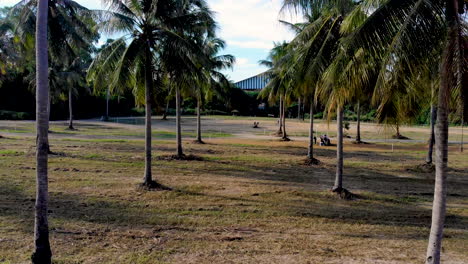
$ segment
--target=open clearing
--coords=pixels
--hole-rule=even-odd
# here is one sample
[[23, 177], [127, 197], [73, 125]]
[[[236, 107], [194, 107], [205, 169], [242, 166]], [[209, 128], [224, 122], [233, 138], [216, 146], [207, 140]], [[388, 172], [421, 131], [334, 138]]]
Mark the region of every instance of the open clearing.
[[[158, 156], [175, 154], [174, 120], [164, 121], [154, 118], [154, 176], [160, 183], [172, 187], [172, 191], [147, 192], [135, 188], [143, 179], [144, 157], [143, 126], [139, 125], [140, 119], [120, 119], [118, 124], [87, 121], [76, 122], [77, 131], [67, 131], [64, 122], [52, 122], [50, 138], [51, 150], [59, 155], [50, 155], [50, 235], [55, 263], [341, 263], [423, 263], [429, 234], [434, 178], [433, 173], [421, 173], [411, 170], [424, 161], [429, 131], [427, 127], [402, 127], [401, 132], [415, 141], [405, 142], [388, 140], [390, 132], [373, 124], [363, 124], [363, 140], [374, 139], [373, 144], [357, 145], [345, 140], [345, 159], [344, 186], [363, 198], [351, 201], [340, 200], [329, 192], [334, 180], [335, 148], [316, 146], [315, 155], [323, 164], [313, 167], [302, 165], [306, 152], [308, 123], [288, 119], [287, 123], [293, 142], [281, 142], [269, 135], [275, 130], [276, 119], [263, 118], [207, 117], [203, 119], [205, 145], [194, 144], [195, 119], [183, 117], [185, 153], [203, 157], [201, 161], [158, 160]], [[33, 250], [33, 234], [35, 183], [35, 142], [33, 122], [0, 121], [0, 159], [0, 263], [27, 263]], [[468, 152], [460, 153], [457, 145], [450, 145], [449, 152], [448, 210], [443, 243], [443, 263], [468, 263]], [[334, 123], [329, 126], [323, 121], [318, 123], [317, 133], [334, 135]], [[450, 141], [460, 140], [461, 128], [451, 129]], [[250, 128], [254, 120], [260, 122], [260, 129]], [[351, 124], [350, 136], [354, 135], [355, 125]]]

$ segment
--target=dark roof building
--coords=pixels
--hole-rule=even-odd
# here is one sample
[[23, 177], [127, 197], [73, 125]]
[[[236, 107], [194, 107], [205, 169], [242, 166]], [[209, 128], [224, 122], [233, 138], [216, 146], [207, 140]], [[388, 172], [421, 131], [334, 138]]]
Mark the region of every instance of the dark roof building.
[[268, 77], [266, 73], [265, 72], [252, 77], [251, 77], [235, 83], [236, 87], [237, 87], [243, 90], [261, 90], [265, 87], [268, 82]]

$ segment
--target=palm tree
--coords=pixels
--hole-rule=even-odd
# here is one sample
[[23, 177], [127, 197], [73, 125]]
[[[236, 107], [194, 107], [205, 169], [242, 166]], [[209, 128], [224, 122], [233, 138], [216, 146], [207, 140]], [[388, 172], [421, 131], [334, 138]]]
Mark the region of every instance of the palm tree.
[[[428, 56], [433, 56], [432, 51], [436, 51], [441, 42], [441, 38], [445, 40], [441, 54], [440, 83], [440, 88], [438, 92], [436, 132], [435, 138], [436, 150], [436, 176], [431, 229], [426, 257], [426, 264], [440, 264], [441, 247], [446, 208], [448, 147], [448, 124], [449, 105], [451, 94], [456, 94], [464, 106], [468, 104], [466, 98], [462, 96], [462, 91], [467, 89], [463, 86], [462, 78], [466, 76], [467, 62], [463, 56], [464, 44], [461, 40], [467, 34], [460, 16], [467, 8], [464, 1], [453, 0], [437, 1], [410, 0], [406, 1], [389, 0], [381, 3], [365, 21], [350, 37], [348, 41], [348, 51], [350, 55], [358, 49], [362, 49], [377, 61], [379, 66], [366, 69], [367, 75], [374, 74], [378, 75], [377, 85], [382, 90], [388, 91], [400, 87], [397, 83], [417, 77], [419, 73], [413, 70], [424, 63]], [[370, 7], [372, 1], [362, 1], [360, 8]], [[362, 78], [356, 75], [357, 79]]]
[[37, 7], [36, 45], [36, 75], [37, 86], [36, 107], [37, 108], [36, 115], [37, 145], [36, 160], [37, 165], [36, 174], [37, 179], [35, 213], [35, 250], [32, 256], [32, 262], [35, 263], [47, 264], [51, 263], [51, 258], [52, 254], [50, 249], [48, 223], [48, 149], [48, 129], [49, 125], [48, 102], [48, 47], [47, 32], [48, 10], [48, 0], [38, 0]]
[[259, 93], [259, 97], [264, 98], [268, 97], [270, 101], [275, 102], [273, 101], [279, 100], [279, 129], [276, 134], [282, 137], [282, 140], [286, 141], [290, 140], [287, 136], [285, 124], [286, 108], [287, 103], [291, 101], [294, 91], [291, 86], [292, 84], [292, 77], [293, 71], [285, 66], [289, 60], [290, 52], [288, 55], [288, 45], [287, 41], [282, 43], [274, 43], [274, 47], [270, 52], [266, 60], [260, 60], [259, 64], [266, 66], [271, 68], [265, 73], [268, 75], [269, 81], [263, 90]]
[[189, 37], [206, 32], [207, 25], [214, 28], [214, 23], [211, 12], [203, 0], [189, 0], [133, 1], [129, 2], [106, 0], [111, 18], [103, 22], [103, 28], [106, 32], [125, 34], [120, 38], [116, 40], [106, 48], [96, 57], [89, 70], [89, 78], [96, 82], [95, 86], [102, 87], [106, 84], [106, 76], [111, 76], [110, 88], [113, 90], [131, 87], [137, 96], [137, 103], [145, 104], [145, 167], [144, 180], [142, 186], [149, 188], [162, 187], [153, 180], [151, 167], [152, 159], [151, 114], [154, 89], [162, 87], [162, 80], [167, 75], [178, 78], [178, 73], [187, 68], [179, 69], [178, 66], [184, 66], [180, 60], [171, 60], [196, 51], [195, 46]]
[[[343, 30], [344, 25], [343, 21], [351, 12], [356, 4], [354, 1], [341, 0], [329, 1], [318, 1], [284, 0], [282, 11], [291, 10], [295, 12], [300, 12], [306, 15], [307, 22], [302, 25], [299, 33], [291, 43], [291, 46], [295, 53], [294, 60], [296, 66], [291, 68], [297, 68], [299, 73], [296, 77], [298, 82], [305, 84], [305, 93], [312, 97], [316, 100], [320, 99], [328, 105], [329, 113], [334, 109], [337, 114], [338, 143], [337, 152], [337, 164], [336, 183], [333, 190], [341, 194], [343, 190], [342, 185], [343, 160], [342, 153], [342, 113], [344, 104], [347, 100], [351, 100], [351, 93], [342, 85], [337, 85], [334, 74], [326, 74], [327, 68], [331, 65], [335, 57], [339, 50], [339, 42], [344, 33], [349, 29]], [[312, 153], [312, 144], [309, 142], [309, 149], [308, 153]], [[313, 121], [311, 118], [311, 126], [310, 130], [313, 134]], [[328, 84], [324, 85], [322, 79], [328, 79]], [[310, 159], [314, 157], [312, 155], [308, 155]], [[311, 141], [313, 136], [309, 135]]]
[[234, 56], [230, 55], [218, 55], [219, 51], [225, 48], [225, 42], [218, 38], [204, 38], [200, 46], [204, 49], [204, 52], [209, 59], [207, 64], [201, 66], [204, 76], [197, 82], [197, 86], [193, 92], [194, 92], [197, 103], [197, 133], [195, 142], [198, 143], [203, 144], [201, 129], [201, 109], [204, 102], [211, 100], [213, 96], [220, 98], [226, 97], [226, 89], [230, 88], [229, 80], [219, 70], [224, 70], [232, 67], [235, 62]]

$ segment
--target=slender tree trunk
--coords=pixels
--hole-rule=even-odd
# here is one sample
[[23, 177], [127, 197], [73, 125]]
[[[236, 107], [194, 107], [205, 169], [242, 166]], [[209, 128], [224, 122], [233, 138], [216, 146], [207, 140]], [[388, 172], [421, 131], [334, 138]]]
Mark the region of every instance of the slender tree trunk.
[[360, 108], [360, 102], [358, 102], [357, 105], [357, 129], [356, 142], [360, 143], [361, 141], [361, 132], [360, 125], [361, 121], [360, 116], [361, 113]]
[[197, 136], [196, 141], [199, 143], [203, 143], [201, 135], [201, 100], [199, 99], [197, 99]]
[[300, 120], [301, 118], [301, 98], [298, 98], [298, 114], [297, 119]]
[[73, 124], [73, 111], [72, 94], [72, 88], [69, 88], [69, 129], [73, 130], [74, 129]]
[[309, 137], [309, 142], [307, 158], [310, 160], [312, 160], [314, 159], [313, 155], [313, 151], [314, 139], [313, 140], [314, 134], [314, 120], [313, 113], [314, 115], [313, 108], [313, 98], [310, 103], [310, 118]]
[[49, 120], [48, 103], [49, 99], [48, 68], [48, 48], [47, 31], [48, 27], [47, 23], [48, 19], [48, 0], [39, 0], [37, 7], [36, 42], [36, 129], [37, 133], [36, 160], [36, 190], [35, 213], [35, 226], [34, 230], [35, 236], [35, 250], [31, 257], [34, 264], [50, 264], [52, 255], [49, 240], [48, 213], [48, 154], [49, 146], [48, 138]]
[[464, 115], [464, 111], [462, 111], [461, 128], [461, 137], [460, 148], [460, 152], [463, 152], [464, 150]]
[[169, 107], [169, 100], [167, 100], [165, 111], [163, 115], [162, 120], [167, 120], [167, 115]]
[[332, 191], [341, 192], [342, 188], [343, 168], [343, 112], [341, 108], [338, 108], [337, 111], [337, 159], [336, 174], [335, 183]]
[[435, 178], [435, 187], [432, 214], [432, 221], [426, 257], [426, 264], [440, 264], [440, 259], [443, 233], [446, 211], [447, 181], [448, 147], [448, 121], [450, 90], [455, 77], [452, 68], [456, 52], [453, 47], [459, 47], [459, 34], [458, 27], [460, 22], [457, 9], [459, 0], [451, 0], [447, 1], [446, 10], [448, 22], [448, 39], [442, 59], [440, 90], [439, 89], [436, 134], [436, 160], [435, 165], [436, 169]]
[[282, 114], [283, 112], [282, 119], [282, 139], [286, 140], [288, 139], [286, 131], [286, 122], [285, 124], [286, 117], [285, 112], [286, 114], [286, 104], [284, 99], [283, 98], [282, 109]]
[[430, 136], [428, 150], [426, 159], [426, 163], [428, 164], [432, 164], [433, 160], [433, 150], [435, 142], [435, 126], [437, 115], [437, 108], [433, 105], [435, 104], [431, 104], [431, 110], [430, 129]]
[[280, 96], [279, 109], [279, 129], [277, 133], [278, 135], [282, 135], [283, 119], [283, 100], [282, 96]]
[[152, 122], [151, 118], [152, 114], [151, 99], [151, 92], [153, 88], [152, 64], [150, 48], [146, 46], [145, 76], [145, 170], [144, 181], [143, 185], [150, 187], [154, 186], [154, 182], [152, 178]]
[[108, 86], [106, 96], [106, 112], [104, 120], [107, 121], [109, 120], [109, 107], [110, 93], [110, 89]]
[[401, 134], [400, 135], [399, 124], [397, 121], [396, 128], [396, 138], [400, 138]]
[[179, 87], [176, 87], [176, 130], [177, 150], [177, 155], [180, 156], [178, 157], [183, 156], [182, 142], [181, 127], [181, 99]]

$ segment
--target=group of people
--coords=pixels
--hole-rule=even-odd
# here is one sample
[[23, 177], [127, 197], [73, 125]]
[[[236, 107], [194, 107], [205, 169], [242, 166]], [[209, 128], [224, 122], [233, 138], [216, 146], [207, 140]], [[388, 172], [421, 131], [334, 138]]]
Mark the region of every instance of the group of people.
[[[324, 135], [320, 135], [320, 140], [319, 145], [322, 146], [331, 146], [331, 141], [329, 137], [325, 134]], [[314, 136], [314, 144], [317, 144], [317, 138], [318, 137]]]

